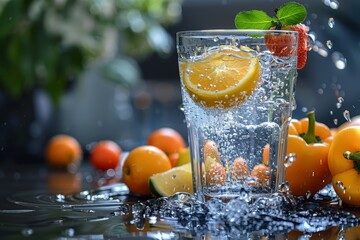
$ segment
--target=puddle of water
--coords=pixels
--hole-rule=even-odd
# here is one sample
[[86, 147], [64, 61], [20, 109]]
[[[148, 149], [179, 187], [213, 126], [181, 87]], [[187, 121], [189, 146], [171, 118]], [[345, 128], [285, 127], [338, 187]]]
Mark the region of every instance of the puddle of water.
[[36, 192], [22, 192], [9, 197], [9, 201], [24, 209], [10, 210], [0, 210], [0, 231], [4, 233], [4, 239], [10, 239], [18, 237], [37, 238], [46, 236], [46, 238], [59, 239], [63, 237], [73, 237], [91, 239], [179, 239], [187, 238], [201, 239], [205, 236], [217, 239], [276, 239], [280, 236], [285, 237], [295, 232], [303, 233], [303, 237], [328, 231], [335, 227], [339, 228], [335, 234], [341, 236], [345, 229], [359, 225], [360, 221], [353, 213], [342, 210], [331, 186], [328, 186], [317, 194], [312, 201], [292, 197], [287, 191], [254, 200], [245, 194], [226, 203], [213, 199], [205, 204], [197, 201], [192, 195], [180, 193], [173, 196], [153, 199], [140, 199], [130, 195], [127, 187], [123, 184], [115, 184], [88, 191], [83, 191], [73, 195], [51, 194]]

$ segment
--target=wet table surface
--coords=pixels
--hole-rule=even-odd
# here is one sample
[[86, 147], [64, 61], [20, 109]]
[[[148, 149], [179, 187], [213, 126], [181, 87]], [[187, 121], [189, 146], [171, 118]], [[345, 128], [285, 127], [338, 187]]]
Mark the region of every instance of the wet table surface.
[[[213, 228], [209, 233], [200, 232], [204, 230], [204, 226], [196, 225], [193, 229], [178, 227], [182, 224], [162, 219], [144, 219], [135, 222], [130, 210], [124, 208], [137, 204], [156, 200], [139, 198], [126, 194], [126, 189], [121, 189], [124, 185], [112, 183], [118, 182], [118, 175], [104, 177], [98, 174], [86, 163], [75, 173], [70, 173], [65, 171], [53, 170], [42, 164], [8, 164], [0, 164], [0, 227], [1, 239], [360, 239], [360, 228], [355, 223], [342, 225], [341, 221], [337, 224], [306, 233], [296, 230], [286, 229], [277, 233], [269, 233], [268, 229], [262, 229], [252, 232], [241, 231], [237, 230], [241, 234], [234, 237], [219, 236]], [[108, 200], [104, 201], [103, 207], [99, 208], [97, 204], [93, 205], [81, 205], [86, 199], [86, 193], [93, 189], [100, 189], [106, 189], [110, 186], [117, 186], [117, 201]], [[338, 210], [353, 216], [352, 219], [360, 217], [360, 209], [339, 206]], [[98, 197], [107, 192], [100, 191], [93, 195]], [[225, 227], [218, 231], [224, 231]], [[140, 207], [145, 205], [136, 205]]]

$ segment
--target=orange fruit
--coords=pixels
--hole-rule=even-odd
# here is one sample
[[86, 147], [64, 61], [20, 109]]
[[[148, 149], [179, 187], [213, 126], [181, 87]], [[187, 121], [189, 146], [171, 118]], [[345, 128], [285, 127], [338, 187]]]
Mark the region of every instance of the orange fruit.
[[164, 172], [171, 169], [171, 165], [170, 161], [168, 157], [163, 151], [156, 147], [147, 145], [143, 145], [145, 146], [140, 146], [134, 149], [130, 152], [125, 160], [122, 170], [123, 181], [128, 187], [130, 191], [135, 194], [142, 195], [150, 195], [151, 191], [149, 185], [149, 179], [153, 174]]
[[254, 90], [259, 80], [261, 70], [258, 58], [253, 54], [256, 52], [246, 47], [239, 48], [228, 46], [222, 46], [217, 51], [207, 52], [205, 56], [199, 57], [197, 61], [185, 62], [180, 63], [180, 72], [184, 86], [194, 101], [202, 104], [207, 107], [222, 107], [226, 108], [238, 105], [244, 101]]
[[253, 169], [251, 172], [251, 175], [256, 178], [257, 178], [257, 183], [260, 185], [266, 185], [267, 183], [270, 179], [270, 167], [267, 166], [263, 164], [257, 164]]
[[216, 161], [220, 161], [220, 155], [217, 144], [213, 141], [211, 140], [207, 140], [204, 145], [204, 159], [207, 159], [209, 157], [216, 160]]
[[226, 171], [222, 164], [218, 162], [212, 162], [209, 167], [209, 168], [206, 172], [206, 181], [207, 185], [212, 186], [225, 185], [226, 179]]
[[99, 170], [105, 171], [109, 169], [116, 169], [119, 165], [122, 152], [122, 150], [118, 144], [112, 141], [108, 140], [97, 142], [91, 150], [90, 155], [90, 161], [93, 167], [94, 167]]
[[179, 155], [174, 153], [179, 153], [180, 149], [185, 148], [186, 146], [185, 142], [182, 136], [179, 132], [174, 129], [170, 128], [161, 128], [152, 132], [149, 136], [147, 140], [147, 145], [155, 146], [165, 152], [168, 156], [172, 155], [171, 158], [172, 162], [172, 166], [176, 166], [176, 162], [179, 157]]
[[45, 151], [45, 156], [47, 161], [51, 166], [60, 167], [66, 167], [70, 165], [70, 164], [77, 165], [81, 162], [82, 156], [82, 149], [78, 141], [74, 138], [68, 135], [64, 134], [60, 134], [53, 137], [48, 141]]
[[269, 163], [270, 153], [270, 145], [268, 144], [266, 144], [263, 149], [263, 153], [262, 155], [263, 159], [263, 163], [266, 165], [270, 164]]
[[245, 177], [249, 175], [249, 171], [248, 166], [245, 159], [241, 157], [239, 157], [235, 159], [232, 165], [232, 174], [231, 176], [233, 180], [241, 180], [245, 178]]

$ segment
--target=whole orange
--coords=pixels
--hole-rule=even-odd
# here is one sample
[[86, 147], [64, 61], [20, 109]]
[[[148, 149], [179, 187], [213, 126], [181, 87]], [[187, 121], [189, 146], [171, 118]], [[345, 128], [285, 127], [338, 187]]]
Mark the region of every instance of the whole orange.
[[116, 169], [119, 165], [120, 159], [122, 152], [122, 150], [118, 144], [112, 141], [108, 140], [104, 140], [95, 144], [90, 153], [90, 161], [92, 165], [93, 166], [97, 169], [100, 170], [105, 171], [109, 169]]
[[155, 146], [163, 151], [169, 156], [172, 155], [171, 160], [172, 160], [172, 166], [175, 166], [177, 158], [175, 157], [179, 155], [173, 155], [171, 154], [177, 153], [181, 150], [180, 149], [187, 147], [186, 146], [184, 139], [180, 133], [174, 129], [170, 128], [161, 128], [152, 132], [149, 136], [147, 140], [147, 145]]
[[68, 135], [64, 134], [60, 134], [53, 137], [49, 140], [45, 150], [45, 156], [47, 161], [51, 166], [60, 167], [66, 167], [72, 164], [79, 164], [82, 158], [82, 149], [78, 141], [74, 138]]
[[167, 171], [172, 168], [170, 161], [168, 157], [163, 151], [156, 147], [147, 145], [143, 145], [145, 146], [140, 146], [134, 149], [130, 152], [125, 160], [122, 170], [123, 181], [128, 187], [130, 191], [135, 194], [144, 195], [150, 195], [151, 193], [148, 182], [150, 177], [154, 174]]

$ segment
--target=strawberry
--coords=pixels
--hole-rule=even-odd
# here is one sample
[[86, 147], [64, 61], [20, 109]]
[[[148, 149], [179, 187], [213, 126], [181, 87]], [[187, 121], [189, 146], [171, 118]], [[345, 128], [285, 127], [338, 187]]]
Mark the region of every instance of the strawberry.
[[[268, 49], [273, 54], [280, 57], [289, 56], [293, 54], [292, 50], [291, 45], [294, 44], [295, 39], [292, 35], [286, 34], [273, 35], [267, 34], [264, 39], [266, 45]], [[307, 43], [308, 40], [307, 36], [308, 28], [305, 24], [297, 24], [290, 26], [283, 26], [280, 30], [290, 30], [298, 32], [298, 45], [297, 54], [298, 58], [297, 69], [301, 69], [305, 66], [307, 58], [307, 50], [308, 52]]]

